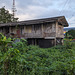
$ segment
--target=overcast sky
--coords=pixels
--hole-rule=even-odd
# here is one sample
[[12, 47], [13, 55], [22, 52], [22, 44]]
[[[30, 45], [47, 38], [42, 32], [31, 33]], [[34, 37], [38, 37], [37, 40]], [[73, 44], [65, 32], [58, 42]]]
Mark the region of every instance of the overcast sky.
[[[69, 24], [69, 27], [75, 27], [75, 0], [15, 0], [15, 5], [17, 12], [16, 10], [15, 16], [19, 18], [20, 21], [29, 20], [36, 19], [47, 18], [61, 16], [65, 16]], [[0, 0], [0, 8], [4, 6], [5, 6], [6, 9], [10, 11], [11, 14], [12, 12], [12, 6], [13, 0]]]

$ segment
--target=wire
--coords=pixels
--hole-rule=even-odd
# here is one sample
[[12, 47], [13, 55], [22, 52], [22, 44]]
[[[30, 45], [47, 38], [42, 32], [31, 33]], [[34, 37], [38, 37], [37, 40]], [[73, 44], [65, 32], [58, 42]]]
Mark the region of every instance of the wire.
[[[61, 14], [65, 8], [65, 6], [66, 8], [68, 4], [69, 6], [68, 2], [69, 4], [71, 0], [66, 0], [66, 1], [60, 13], [61, 16]], [[74, 13], [73, 11], [72, 15], [68, 20], [69, 22], [71, 18], [75, 16]], [[71, 24], [75, 24], [75, 23], [68, 23]], [[69, 8], [70, 9], [71, 8], [72, 11], [72, 7]]]
[[59, 15], [61, 15], [61, 14], [65, 8], [67, 4], [70, 0], [66, 0], [66, 1], [62, 9], [61, 10]]
[[74, 16], [75, 11], [72, 16], [70, 16], [72, 17], [68, 19], [69, 22], [71, 18], [75, 16], [75, 14]]

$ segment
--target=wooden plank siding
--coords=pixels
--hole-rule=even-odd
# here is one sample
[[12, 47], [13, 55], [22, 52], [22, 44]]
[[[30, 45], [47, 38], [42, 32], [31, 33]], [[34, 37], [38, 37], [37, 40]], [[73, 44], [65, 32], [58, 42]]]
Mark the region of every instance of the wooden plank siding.
[[58, 22], [56, 22], [56, 38], [64, 38], [64, 33], [63, 26], [58, 24]]
[[42, 33], [42, 25], [38, 24], [39, 25], [31, 25], [31, 27], [30, 29], [29, 26], [24, 26], [26, 27], [24, 28], [28, 27], [29, 29], [28, 30], [30, 31], [27, 32], [26, 30], [24, 34], [25, 36], [25, 38], [43, 38]]
[[[40, 38], [53, 37], [63, 37], [61, 38], [65, 37], [63, 35], [63, 26], [57, 24], [59, 23], [55, 22], [57, 23], [53, 22], [54, 23], [44, 23], [46, 24], [42, 23], [44, 24], [31, 25], [25, 26], [26, 25], [22, 26], [19, 26], [15, 27], [17, 26], [9, 27], [9, 31], [10, 35], [12, 32], [13, 34], [18, 36], [20, 39], [20, 37], [27, 38]], [[2, 32], [7, 32], [5, 31], [7, 30], [6, 27], [3, 27], [3, 30], [2, 27], [0, 31]], [[4, 34], [5, 34], [6, 33], [4, 33]]]
[[[56, 29], [55, 24], [54, 23], [50, 23], [46, 25], [44, 24], [34, 25], [30, 26], [32, 27], [28, 26], [29, 27], [25, 26], [24, 25], [25, 29], [25, 33], [23, 34], [25, 37], [26, 38], [40, 38], [51, 37], [55, 37], [56, 31], [55, 33]], [[29, 28], [30, 29], [26, 29], [26, 27]], [[28, 30], [28, 31], [27, 32], [27, 30]]]
[[68, 24], [64, 16], [60, 16], [58, 17], [49, 18], [41, 19], [34, 20], [24, 21], [16, 22], [8, 23], [0, 24], [0, 32], [7, 36], [10, 36], [14, 38], [16, 37], [19, 38], [23, 38], [28, 40], [28, 41], [29, 46], [30, 44], [35, 45], [39, 45], [39, 47], [43, 47], [44, 48], [45, 47], [46, 48], [58, 45], [63, 43], [64, 34], [63, 31], [63, 27], [67, 27], [68, 25]]

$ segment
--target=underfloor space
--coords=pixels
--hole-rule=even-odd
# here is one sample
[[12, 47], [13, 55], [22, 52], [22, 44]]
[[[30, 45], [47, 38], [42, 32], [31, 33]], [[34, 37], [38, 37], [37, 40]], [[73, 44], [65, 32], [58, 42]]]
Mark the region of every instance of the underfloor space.
[[55, 45], [55, 40], [53, 39], [45, 39], [41, 38], [39, 39], [27, 39], [28, 43], [28, 45], [37, 45], [42, 48], [49, 48]]
[[63, 43], [63, 38], [56, 38], [56, 45], [62, 45]]

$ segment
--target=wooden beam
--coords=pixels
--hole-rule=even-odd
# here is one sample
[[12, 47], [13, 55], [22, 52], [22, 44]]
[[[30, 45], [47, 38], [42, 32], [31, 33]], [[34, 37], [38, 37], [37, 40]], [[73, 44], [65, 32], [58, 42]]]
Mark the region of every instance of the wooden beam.
[[45, 37], [45, 39], [55, 39], [55, 37]]

